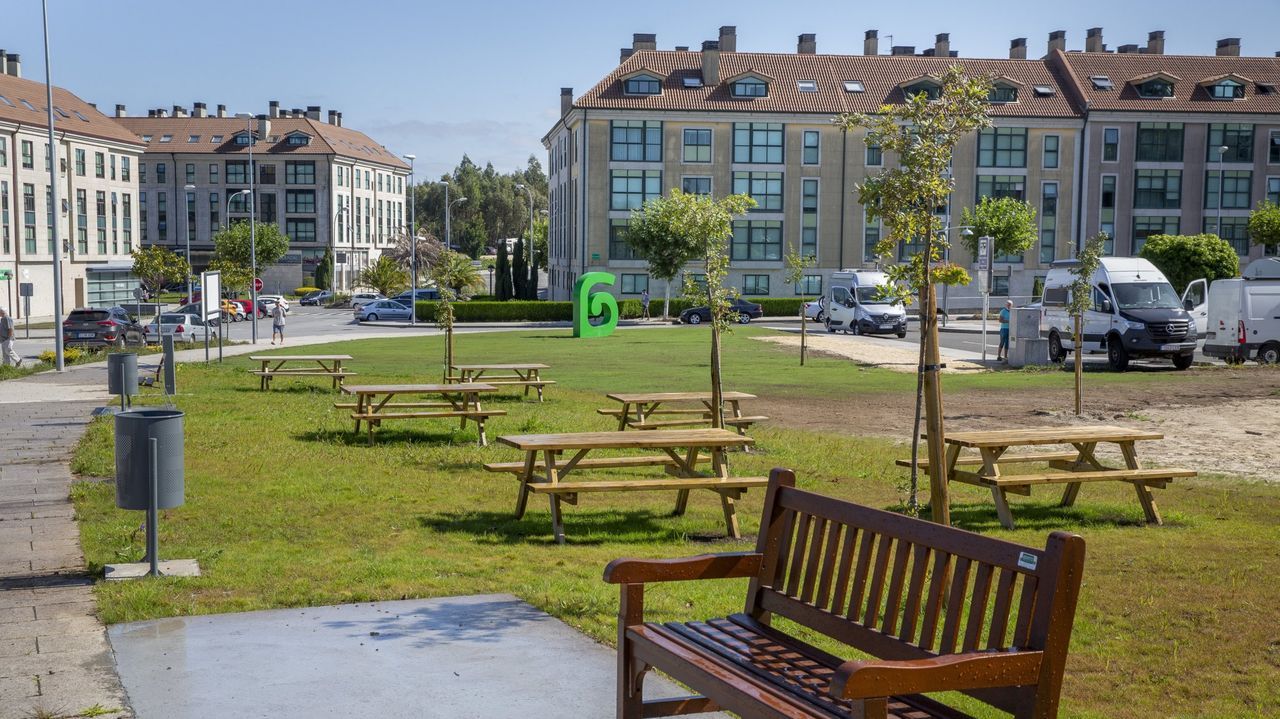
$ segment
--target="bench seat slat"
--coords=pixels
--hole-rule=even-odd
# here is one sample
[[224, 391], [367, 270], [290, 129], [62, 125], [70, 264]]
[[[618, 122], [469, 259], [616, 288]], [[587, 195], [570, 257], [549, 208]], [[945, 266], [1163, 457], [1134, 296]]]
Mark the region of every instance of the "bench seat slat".
[[542, 494], [570, 494], [588, 492], [643, 491], [697, 489], [720, 490], [736, 490], [767, 486], [767, 477], [745, 477], [728, 479], [710, 478], [701, 479], [697, 478], [610, 481], [584, 481], [549, 483], [531, 483], [527, 485], [531, 492]]
[[[1079, 453], [1072, 451], [1058, 452], [1024, 453], [1017, 454], [1005, 453], [999, 459], [999, 464], [1044, 462], [1061, 461], [1069, 462], [1077, 459]], [[956, 466], [982, 466], [983, 462], [980, 456], [964, 456], [957, 459]], [[910, 468], [911, 464], [910, 458], [896, 459], [895, 464], [901, 467]], [[921, 458], [916, 464], [921, 471], [927, 471], [929, 464], [927, 459]]]
[[470, 410], [466, 411], [430, 412], [403, 412], [389, 413], [351, 414], [351, 419], [368, 420], [422, 418], [481, 417], [502, 416], [507, 414], [505, 410], [483, 410], [479, 411]]
[[1072, 472], [1071, 471], [1020, 475], [1004, 475], [998, 478], [990, 478], [971, 472], [956, 472], [956, 479], [977, 485], [1002, 487], [1007, 486], [1021, 486], [1101, 481], [1158, 481], [1192, 477], [1198, 475], [1195, 470], [1175, 468], [1151, 469], [1116, 469], [1096, 471]]
[[[672, 458], [664, 455], [652, 456], [587, 458], [579, 460], [574, 468], [618, 468], [660, 466], [674, 466], [678, 463]], [[525, 466], [525, 461], [501, 462], [487, 463], [483, 465], [484, 469], [491, 472], [504, 472], [523, 473]], [[697, 459], [697, 463], [707, 463], [711, 461], [711, 456], [701, 455]]]

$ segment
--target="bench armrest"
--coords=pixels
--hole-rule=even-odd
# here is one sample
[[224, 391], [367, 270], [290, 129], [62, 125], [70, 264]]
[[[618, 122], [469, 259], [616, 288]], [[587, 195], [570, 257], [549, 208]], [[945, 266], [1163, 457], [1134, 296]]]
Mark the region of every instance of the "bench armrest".
[[1039, 680], [1043, 653], [1039, 651], [1003, 651], [999, 652], [974, 652], [903, 661], [857, 660], [846, 661], [836, 671], [829, 689], [831, 696], [847, 699], [871, 698], [907, 694], [1036, 684]]
[[605, 568], [603, 578], [605, 582], [617, 584], [639, 584], [655, 582], [709, 579], [744, 578], [758, 575], [763, 557], [754, 551], [717, 554], [707, 554], [684, 558], [651, 560], [626, 558], [614, 560]]

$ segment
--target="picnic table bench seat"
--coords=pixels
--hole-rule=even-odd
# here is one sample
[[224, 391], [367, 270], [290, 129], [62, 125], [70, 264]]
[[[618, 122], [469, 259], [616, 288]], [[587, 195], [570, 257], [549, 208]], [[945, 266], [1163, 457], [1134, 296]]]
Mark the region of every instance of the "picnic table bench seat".
[[[699, 417], [691, 419], [685, 419], [646, 421], [632, 420], [627, 423], [629, 428], [641, 430], [648, 430], [679, 427], [701, 426], [710, 422], [710, 418], [704, 414]], [[769, 420], [767, 416], [726, 416], [722, 419], [725, 425], [735, 427], [741, 431], [747, 429], [754, 423]]]
[[[1084, 539], [1055, 531], [1043, 551], [797, 489], [792, 472], [775, 468], [770, 475], [755, 551], [655, 560], [617, 559], [604, 568], [604, 581], [619, 585], [617, 711], [619, 719], [683, 715], [722, 710], [753, 718], [967, 719], [969, 715], [926, 693], [960, 692], [1020, 719], [1052, 719], [1056, 716], [1083, 569]], [[700, 621], [647, 622], [644, 614], [645, 585], [654, 582], [749, 578], [744, 612]], [[772, 624], [776, 616], [869, 655], [872, 659], [846, 659], [817, 648]], [[656, 668], [698, 693], [688, 697], [644, 699], [644, 674]]]
[[[1070, 451], [1062, 452], [1048, 452], [1009, 454], [1002, 455], [1000, 463], [1029, 463], [1063, 461], [1073, 461], [1078, 457], [1078, 453]], [[962, 456], [957, 458], [956, 466], [981, 466], [983, 462], [982, 458], [978, 456]], [[921, 472], [928, 471], [929, 465], [928, 459], [921, 456], [915, 464]], [[908, 468], [912, 465], [910, 458], [904, 458], [895, 460], [897, 466]]]
[[[669, 456], [661, 455], [641, 456], [586, 458], [580, 459], [575, 466], [579, 468], [625, 468], [659, 466], [676, 466], [675, 460]], [[482, 465], [486, 471], [519, 474], [525, 471], [526, 463], [522, 461], [513, 462], [493, 462]], [[712, 461], [710, 456], [702, 455], [695, 459], [695, 462], [703, 463]]]

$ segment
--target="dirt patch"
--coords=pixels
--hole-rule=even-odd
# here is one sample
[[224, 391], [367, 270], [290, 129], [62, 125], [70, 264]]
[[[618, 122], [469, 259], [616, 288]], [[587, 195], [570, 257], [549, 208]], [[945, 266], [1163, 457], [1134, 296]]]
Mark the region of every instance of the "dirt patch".
[[[914, 373], [919, 363], [918, 350], [905, 349], [878, 342], [851, 342], [816, 334], [809, 336], [806, 343], [807, 351], [826, 356], [852, 360], [861, 364], [901, 372]], [[945, 373], [983, 371], [982, 365], [947, 357], [945, 347], [942, 351], [942, 359], [947, 365]], [[800, 344], [800, 336], [792, 334], [752, 337], [755, 339], [797, 349]], [[892, 343], [904, 347], [899, 343]]]

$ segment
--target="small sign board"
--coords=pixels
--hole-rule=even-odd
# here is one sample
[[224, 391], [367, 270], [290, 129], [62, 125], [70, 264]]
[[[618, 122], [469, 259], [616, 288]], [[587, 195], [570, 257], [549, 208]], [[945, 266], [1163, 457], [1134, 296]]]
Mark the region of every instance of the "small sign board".
[[336, 262], [339, 264], [346, 264], [347, 260], [347, 253], [340, 251], [336, 253]]
[[34, 296], [34, 283], [26, 282], [21, 282], [19, 288], [19, 296], [24, 297], [30, 297]]
[[261, 292], [263, 288], [263, 282], [261, 278], [254, 278], [253, 281], [254, 292]]
[[11, 280], [12, 278], [12, 271], [8, 269], [0, 269], [0, 281]]
[[218, 319], [221, 314], [221, 294], [220, 271], [202, 272], [201, 279], [202, 294], [201, 299], [203, 319], [208, 320]]
[[978, 237], [978, 251], [977, 262], [978, 270], [989, 272], [992, 268], [992, 252], [993, 238], [986, 236]]

